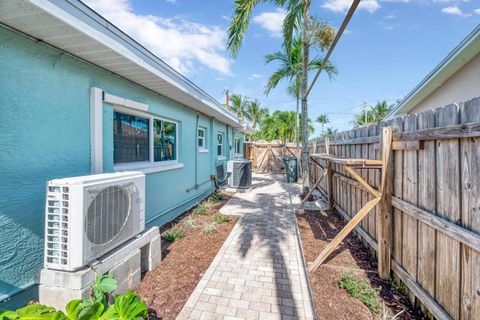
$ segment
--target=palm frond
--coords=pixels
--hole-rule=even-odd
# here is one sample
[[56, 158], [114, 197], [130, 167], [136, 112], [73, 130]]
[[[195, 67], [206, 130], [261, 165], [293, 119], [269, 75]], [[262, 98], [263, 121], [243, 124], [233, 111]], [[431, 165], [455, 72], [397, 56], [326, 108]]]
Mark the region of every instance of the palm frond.
[[242, 44], [244, 38], [244, 34], [248, 29], [254, 7], [263, 0], [234, 0], [234, 13], [231, 19], [229, 28], [228, 29], [228, 33], [227, 48], [231, 53], [232, 57], [237, 57], [239, 48]]

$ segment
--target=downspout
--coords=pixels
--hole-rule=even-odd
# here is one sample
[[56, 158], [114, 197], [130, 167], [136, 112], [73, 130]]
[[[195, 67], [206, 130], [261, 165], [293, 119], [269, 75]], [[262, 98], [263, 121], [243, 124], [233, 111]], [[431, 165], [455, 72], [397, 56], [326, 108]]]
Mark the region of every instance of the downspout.
[[227, 153], [226, 158], [227, 162], [229, 160], [231, 159], [229, 159], [231, 150], [230, 151], [229, 135], [229, 125], [226, 125], [226, 135], [227, 149]]
[[199, 114], [197, 114], [196, 118], [195, 133], [194, 138], [195, 136], [194, 147], [194, 151], [195, 167], [194, 165], [195, 171], [195, 182], [194, 186], [186, 190], [187, 193], [192, 191], [193, 190], [197, 190], [201, 186], [209, 182], [211, 182], [211, 179], [204, 181], [199, 184], [198, 181], [198, 155], [199, 151], [198, 146], [198, 138], [199, 118]]

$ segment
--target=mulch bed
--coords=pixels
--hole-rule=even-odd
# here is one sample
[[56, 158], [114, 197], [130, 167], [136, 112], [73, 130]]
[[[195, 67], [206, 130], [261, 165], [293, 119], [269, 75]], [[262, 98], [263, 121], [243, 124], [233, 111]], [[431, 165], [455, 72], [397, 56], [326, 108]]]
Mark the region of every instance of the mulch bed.
[[[403, 310], [406, 310], [394, 319], [424, 319], [413, 308], [401, 290], [391, 282], [381, 280], [378, 276], [376, 263], [370, 251], [352, 232], [331, 255], [323, 265], [310, 275], [310, 279], [314, 296], [317, 314], [322, 319], [390, 319]], [[345, 224], [340, 215], [336, 212], [314, 211], [306, 211], [298, 216], [299, 225], [305, 257], [308, 262], [312, 262], [333, 238], [338, 234]], [[353, 297], [338, 285], [338, 279], [350, 269], [357, 276], [367, 279], [372, 286], [380, 290], [379, 301], [382, 310], [376, 314], [371, 311], [359, 300]], [[385, 313], [389, 317], [384, 317]]]
[[[155, 270], [145, 273], [141, 283], [135, 290], [147, 304], [150, 309], [150, 319], [160, 319], [164, 320], [175, 319], [221, 247], [238, 219], [238, 217], [232, 217], [231, 221], [222, 223], [215, 232], [205, 235], [202, 232], [203, 227], [211, 222], [214, 214], [230, 199], [233, 194], [227, 194], [225, 198], [219, 202], [213, 204], [206, 215], [194, 215], [191, 210], [160, 229], [163, 235], [175, 225], [185, 231], [185, 238], [171, 242], [162, 241], [162, 262]], [[194, 228], [187, 226], [186, 222], [189, 217], [193, 218], [196, 224]]]

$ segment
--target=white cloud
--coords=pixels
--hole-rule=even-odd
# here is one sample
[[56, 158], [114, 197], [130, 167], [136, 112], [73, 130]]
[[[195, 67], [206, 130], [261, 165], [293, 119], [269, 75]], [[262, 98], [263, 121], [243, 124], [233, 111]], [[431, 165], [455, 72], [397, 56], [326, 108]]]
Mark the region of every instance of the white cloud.
[[130, 0], [83, 0], [91, 7], [162, 59], [178, 71], [184, 73], [195, 73], [195, 63], [199, 63], [224, 74], [231, 74], [230, 67], [231, 61], [224, 56], [226, 37], [225, 31], [215, 26], [209, 26], [177, 18], [164, 18], [152, 15], [139, 15], [134, 13]]
[[176, 0], [164, 0], [167, 2], [174, 4], [176, 3]]
[[476, 9], [474, 11], [475, 14], [479, 14], [480, 16], [480, 8]]
[[467, 14], [463, 13], [461, 9], [457, 6], [449, 6], [451, 7], [446, 7], [441, 9], [441, 12], [446, 14], [462, 16], [463, 17], [467, 17], [471, 15], [472, 14]]
[[252, 20], [253, 22], [261, 26], [261, 27], [269, 32], [270, 36], [275, 37], [282, 37], [282, 31], [283, 21], [286, 15], [286, 11], [283, 9], [277, 9], [276, 11], [264, 12], [256, 16]]
[[[347, 12], [349, 8], [350, 8], [353, 1], [354, 0], [327, 0], [323, 5], [322, 3], [322, 7], [328, 10], [335, 12], [343, 12], [341, 13]], [[363, 9], [369, 11], [369, 12], [373, 12], [380, 8], [380, 5], [378, 0], [364, 0], [360, 2], [359, 9]]]
[[249, 76], [249, 80], [259, 79], [263, 78], [263, 76], [259, 74], [254, 73]]
[[386, 16], [383, 18], [389, 20], [397, 18], [397, 16], [393, 14], [391, 14]]

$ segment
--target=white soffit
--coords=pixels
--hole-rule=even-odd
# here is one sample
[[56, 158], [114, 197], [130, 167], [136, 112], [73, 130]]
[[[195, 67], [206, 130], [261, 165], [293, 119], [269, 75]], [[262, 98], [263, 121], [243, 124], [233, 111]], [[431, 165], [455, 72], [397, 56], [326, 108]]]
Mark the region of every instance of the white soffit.
[[73, 0], [0, 0], [0, 22], [10, 27], [98, 66], [200, 112], [213, 117], [235, 128], [243, 128], [243, 123], [234, 115], [223, 107], [214, 99], [125, 34], [89, 8], [79, 1]]

